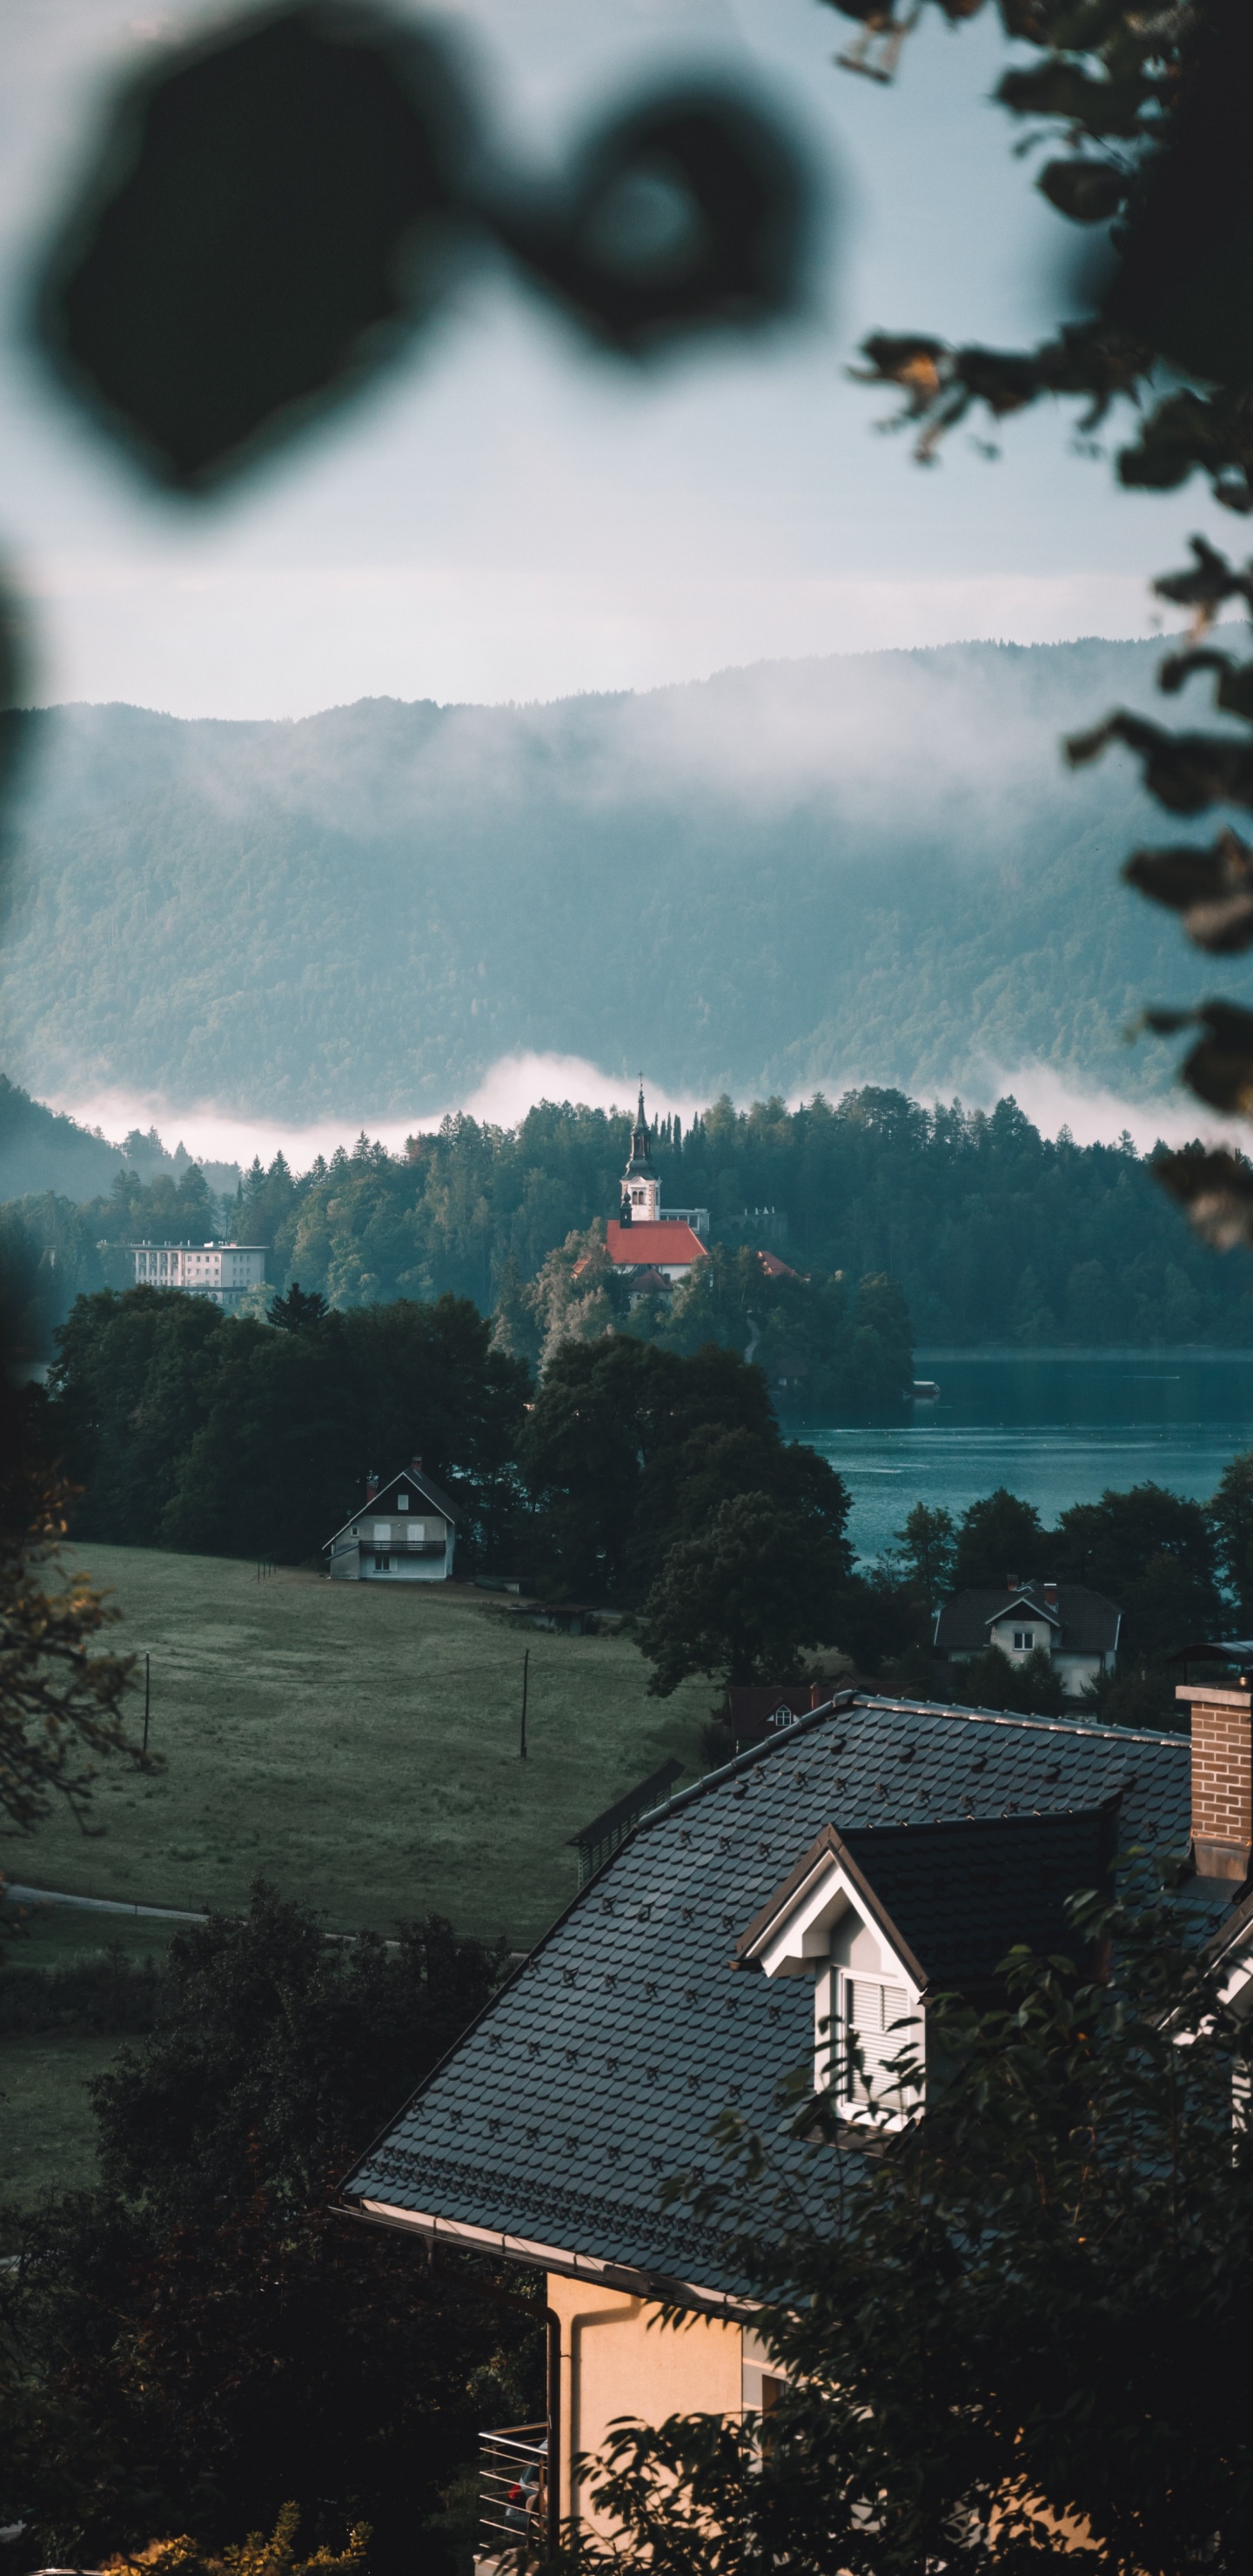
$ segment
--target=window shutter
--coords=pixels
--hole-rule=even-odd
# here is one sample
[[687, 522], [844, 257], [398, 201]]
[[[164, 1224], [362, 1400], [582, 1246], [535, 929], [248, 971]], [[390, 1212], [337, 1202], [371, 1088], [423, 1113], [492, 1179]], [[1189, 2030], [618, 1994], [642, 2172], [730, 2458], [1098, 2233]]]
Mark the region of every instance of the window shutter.
[[867, 2103], [896, 2088], [892, 2078], [884, 2075], [884, 2067], [917, 2041], [914, 2031], [892, 2027], [905, 2020], [911, 2010], [906, 1990], [874, 1980], [850, 1977], [845, 1979], [845, 2010], [848, 2041], [858, 2043], [861, 2064], [850, 2074], [850, 2098]]

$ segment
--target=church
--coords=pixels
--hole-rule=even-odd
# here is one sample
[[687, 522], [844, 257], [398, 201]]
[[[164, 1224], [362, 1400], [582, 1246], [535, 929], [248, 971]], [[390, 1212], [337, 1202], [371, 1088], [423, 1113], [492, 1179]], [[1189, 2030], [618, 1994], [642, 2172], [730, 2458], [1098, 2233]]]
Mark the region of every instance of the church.
[[622, 1181], [619, 1216], [606, 1224], [606, 1247], [611, 1263], [626, 1276], [652, 1272], [672, 1283], [685, 1278], [698, 1262], [707, 1258], [709, 1211], [700, 1208], [664, 1209], [660, 1206], [660, 1185], [652, 1162], [651, 1139], [641, 1083], [630, 1155]]

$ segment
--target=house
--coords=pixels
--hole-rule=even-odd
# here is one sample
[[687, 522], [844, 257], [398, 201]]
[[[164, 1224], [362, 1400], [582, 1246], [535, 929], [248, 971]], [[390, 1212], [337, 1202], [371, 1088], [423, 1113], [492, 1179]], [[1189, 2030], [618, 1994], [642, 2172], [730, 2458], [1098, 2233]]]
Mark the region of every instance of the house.
[[348, 1581], [441, 1582], [452, 1579], [458, 1510], [451, 1498], [415, 1457], [408, 1467], [381, 1487], [374, 1476], [367, 1477], [365, 1503], [323, 1547], [330, 1560], [327, 1573], [333, 1578]]
[[622, 1179], [619, 1218], [609, 1220], [606, 1230], [606, 1248], [613, 1267], [629, 1275], [651, 1272], [672, 1285], [707, 1256], [709, 1213], [704, 1209], [665, 1210], [660, 1207], [660, 1185], [652, 1163], [651, 1142], [641, 1082], [630, 1156]]
[[123, 1247], [133, 1260], [135, 1284], [167, 1287], [206, 1297], [229, 1311], [249, 1288], [265, 1282], [266, 1247], [228, 1242], [209, 1242], [201, 1245], [140, 1243]]
[[[1253, 1975], [1253, 1901], [1241, 1898], [1253, 1854], [1253, 1694], [1198, 1686], [1180, 1693], [1192, 1705], [1192, 1736], [881, 1699], [849, 1689], [641, 1817], [343, 2185], [344, 2204], [357, 2218], [413, 2236], [415, 2248], [465, 2247], [544, 2274], [550, 2357], [546, 2422], [484, 2437], [489, 2464], [525, 2447], [544, 2514], [595, 2522], [578, 2456], [598, 2451], [614, 2418], [700, 2411], [738, 2417], [767, 2406], [779, 2375], [756, 2328], [751, 2285], [716, 2225], [660, 2198], [665, 2178], [707, 2165], [712, 2121], [730, 2104], [767, 2135], [783, 2173], [808, 2153], [776, 2111], [778, 2081], [808, 2063], [819, 2086], [834, 2081], [828, 2017], [838, 2044], [856, 2036], [861, 2062], [841, 2090], [841, 2112], [855, 2125], [878, 2100], [893, 2114], [891, 2058], [910, 2029], [925, 2076], [929, 2000], [947, 1985], [984, 1991], [1013, 1939], [1053, 1948], [1065, 1936], [1064, 1901], [1133, 1845], [1189, 1851], [1217, 1896], [1234, 1979]], [[505, 2527], [486, 2509], [484, 2570]], [[684, 2332], [660, 2331], [664, 2308], [682, 2312]]]
[[944, 1603], [936, 1614], [934, 1636], [935, 1651], [950, 1661], [962, 1661], [995, 1645], [1017, 1664], [1038, 1649], [1046, 1653], [1063, 1680], [1067, 1694], [1077, 1698], [1102, 1673], [1113, 1668], [1119, 1639], [1121, 1612], [1103, 1596], [1084, 1586], [1037, 1581], [1025, 1584], [1010, 1583], [1002, 1590], [965, 1589]]
[[761, 1685], [728, 1685], [726, 1692], [726, 1719], [737, 1751], [751, 1743], [761, 1742], [774, 1731], [792, 1726], [803, 1715], [829, 1700], [831, 1687], [820, 1682], [806, 1681], [797, 1683]]

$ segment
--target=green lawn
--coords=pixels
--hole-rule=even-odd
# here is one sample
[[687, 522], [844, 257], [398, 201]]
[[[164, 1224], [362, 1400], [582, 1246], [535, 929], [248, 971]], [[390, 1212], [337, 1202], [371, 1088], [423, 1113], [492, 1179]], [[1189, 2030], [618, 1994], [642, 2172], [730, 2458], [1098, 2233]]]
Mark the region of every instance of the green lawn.
[[96, 2179], [95, 2132], [87, 2089], [88, 2080], [109, 2066], [123, 2042], [115, 2038], [84, 2038], [57, 2033], [0, 2039], [0, 2206], [28, 2204], [48, 2192], [90, 2187]]
[[[671, 1754], [682, 1759], [689, 1780], [703, 1768], [697, 1738], [713, 1695], [708, 1683], [688, 1684], [665, 1703], [647, 1699], [644, 1661], [624, 1637], [569, 1638], [518, 1628], [497, 1600], [468, 1588], [333, 1584], [318, 1574], [287, 1570], [259, 1585], [252, 1564], [92, 1545], [69, 1552], [114, 1596], [124, 1616], [111, 1641], [152, 1655], [152, 1745], [168, 1765], [155, 1781], [110, 1762], [98, 1783], [92, 1836], [56, 1815], [27, 1835], [0, 1832], [0, 1867], [14, 1882], [185, 1908], [239, 1907], [258, 1873], [321, 1909], [330, 1928], [390, 1927], [398, 1916], [441, 1910], [461, 1929], [528, 1947], [575, 1891], [578, 1867], [567, 1837]], [[530, 1647], [529, 1759], [517, 1756], [523, 1648]]]

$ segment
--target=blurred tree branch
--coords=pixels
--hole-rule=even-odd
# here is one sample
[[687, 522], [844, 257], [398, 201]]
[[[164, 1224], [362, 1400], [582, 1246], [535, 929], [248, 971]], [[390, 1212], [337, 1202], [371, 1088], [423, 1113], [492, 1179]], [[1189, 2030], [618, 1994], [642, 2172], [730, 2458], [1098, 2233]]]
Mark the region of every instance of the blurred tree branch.
[[[1037, 51], [1038, 61], [1006, 71], [995, 94], [1011, 115], [1031, 122], [1021, 149], [1061, 146], [1036, 179], [1042, 194], [1070, 222], [1106, 233], [1110, 271], [1093, 313], [1028, 352], [950, 346], [928, 335], [875, 333], [863, 344], [860, 380], [892, 386], [903, 398], [894, 423], [914, 430], [916, 458], [931, 463], [946, 435], [980, 405], [996, 423], [1049, 396], [1084, 401], [1080, 430], [1088, 435], [1123, 405], [1137, 413], [1134, 433], [1118, 452], [1115, 471], [1124, 486], [1167, 492], [1202, 473], [1218, 503], [1238, 515], [1253, 513], [1253, 230], [1248, 211], [1249, 110], [1253, 95], [1253, 12], [1244, 0], [997, 0], [1006, 36]], [[1253, 664], [1206, 641], [1219, 612], [1237, 602], [1253, 615], [1253, 562], [1241, 569], [1198, 536], [1192, 565], [1155, 582], [1157, 596], [1190, 614], [1189, 649], [1167, 656], [1158, 674], [1162, 692], [1176, 696], [1195, 677], [1211, 680], [1215, 711], [1231, 720], [1222, 732], [1173, 731], [1118, 709], [1066, 745], [1075, 766], [1119, 743], [1139, 759], [1147, 791], [1172, 814], [1197, 815], [1216, 805], [1253, 809], [1253, 739], [1235, 728], [1253, 728]], [[1133, 854], [1123, 876], [1141, 894], [1178, 912], [1190, 940], [1209, 954], [1238, 954], [1253, 946], [1253, 884], [1248, 847], [1228, 825], [1209, 848], [1178, 845]], [[1227, 1114], [1253, 1114], [1253, 1015], [1216, 1000], [1194, 1014], [1148, 1011], [1140, 1024], [1162, 1035], [1195, 1020], [1204, 1032], [1181, 1066], [1181, 1079], [1202, 1102]], [[1162, 1158], [1155, 1173], [1212, 1244], [1253, 1243], [1253, 1184], [1240, 1155]], [[868, 30], [907, 33], [892, 0], [826, 0]], [[951, 22], [977, 14], [984, 0], [928, 0]]]

